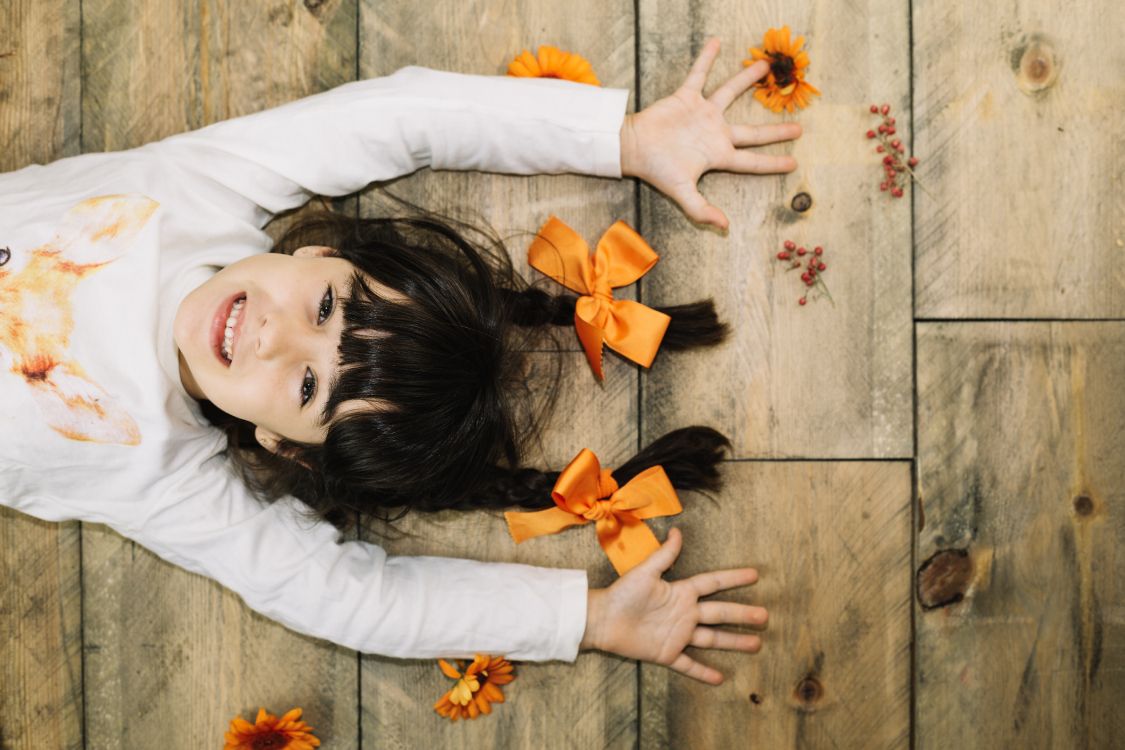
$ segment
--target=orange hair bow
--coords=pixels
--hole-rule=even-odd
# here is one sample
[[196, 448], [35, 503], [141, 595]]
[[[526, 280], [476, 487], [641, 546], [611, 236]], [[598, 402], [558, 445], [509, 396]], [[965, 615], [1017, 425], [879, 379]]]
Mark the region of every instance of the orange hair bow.
[[643, 523], [644, 519], [679, 514], [682, 508], [675, 491], [662, 467], [654, 466], [642, 472], [620, 488], [608, 469], [602, 469], [595, 454], [586, 448], [561, 472], [551, 495], [557, 507], [535, 512], [505, 512], [511, 536], [518, 543], [537, 536], [557, 533], [572, 526], [595, 522], [599, 541], [617, 572], [622, 575], [638, 565], [659, 548], [660, 544], [651, 530]]
[[613, 299], [612, 289], [633, 284], [655, 265], [659, 257], [640, 235], [622, 221], [617, 221], [603, 234], [592, 256], [586, 242], [572, 228], [553, 215], [539, 231], [528, 252], [529, 265], [581, 295], [576, 305], [575, 326], [591, 367], [599, 378], [604, 378], [602, 366], [602, 343], [645, 368], [650, 366], [671, 319], [666, 315], [634, 301]]

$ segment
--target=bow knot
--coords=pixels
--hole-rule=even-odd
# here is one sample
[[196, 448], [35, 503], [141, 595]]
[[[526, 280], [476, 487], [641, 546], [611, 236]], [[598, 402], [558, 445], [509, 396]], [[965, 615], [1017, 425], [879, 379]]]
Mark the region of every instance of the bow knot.
[[631, 360], [646, 367], [651, 365], [670, 321], [670, 316], [633, 301], [614, 299], [612, 289], [633, 284], [654, 266], [659, 257], [643, 238], [622, 221], [615, 222], [599, 240], [593, 254], [584, 240], [573, 229], [553, 215], [540, 229], [528, 252], [529, 265], [581, 295], [576, 305], [575, 327], [592, 368], [599, 378], [604, 377], [602, 366], [603, 343]]
[[535, 536], [556, 533], [572, 526], [594, 523], [599, 541], [617, 572], [623, 574], [642, 562], [660, 546], [653, 532], [643, 523], [644, 519], [677, 514], [682, 509], [675, 491], [662, 467], [651, 467], [619, 487], [610, 470], [601, 469], [597, 457], [585, 448], [561, 473], [552, 493], [556, 507], [541, 511], [504, 513], [511, 533], [517, 544]]

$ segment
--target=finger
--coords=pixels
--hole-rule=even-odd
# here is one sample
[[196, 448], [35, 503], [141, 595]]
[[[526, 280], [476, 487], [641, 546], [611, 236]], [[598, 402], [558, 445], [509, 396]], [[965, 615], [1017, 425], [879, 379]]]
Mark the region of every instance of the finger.
[[704, 624], [741, 624], [761, 626], [768, 622], [768, 611], [761, 607], [727, 602], [711, 601], [699, 603], [699, 623]]
[[758, 61], [753, 64], [744, 68], [738, 73], [729, 79], [708, 97], [709, 101], [720, 109], [725, 111], [735, 99], [746, 91], [756, 81], [762, 78], [769, 71], [769, 64], [764, 61]]
[[693, 64], [685, 81], [683, 87], [701, 94], [713, 64], [718, 55], [720, 47], [720, 42], [718, 38], [713, 37], [706, 42], [698, 57]]
[[736, 125], [730, 126], [732, 143], [737, 147], [758, 146], [798, 139], [803, 131], [801, 124], [793, 122], [780, 124], [755, 126], [747, 125]]
[[685, 580], [691, 584], [698, 597], [704, 597], [722, 590], [748, 585], [756, 583], [759, 577], [757, 571], [752, 568], [743, 568], [714, 571], [697, 574]]
[[722, 211], [708, 202], [696, 188], [692, 187], [679, 194], [673, 196], [681, 206], [688, 217], [697, 223], [713, 225], [721, 229], [726, 229], [729, 225], [729, 221]]
[[693, 679], [712, 685], [720, 685], [723, 680], [723, 675], [714, 669], [698, 663], [685, 653], [681, 653], [671, 664], [670, 668]]
[[742, 651], [752, 653], [759, 653], [762, 643], [760, 636], [750, 634], [738, 634], [706, 627], [696, 627], [691, 638], [690, 645], [701, 648]]
[[682, 535], [677, 528], [670, 528], [665, 541], [660, 548], [642, 563], [639, 567], [646, 567], [659, 575], [672, 567], [682, 548]]
[[743, 150], [736, 150], [721, 164], [721, 169], [732, 172], [762, 174], [785, 173], [794, 171], [797, 166], [796, 160], [790, 156], [780, 156], [760, 154]]

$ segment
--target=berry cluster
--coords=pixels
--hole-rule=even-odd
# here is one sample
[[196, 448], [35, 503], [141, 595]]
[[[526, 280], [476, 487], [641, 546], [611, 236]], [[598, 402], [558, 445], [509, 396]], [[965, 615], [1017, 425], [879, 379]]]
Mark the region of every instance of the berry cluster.
[[[805, 269], [800, 278], [807, 288], [816, 288], [823, 293], [814, 298], [814, 300], [826, 295], [831, 302], [833, 300], [823, 279], [823, 273], [828, 265], [823, 261], [824, 248], [816, 245], [810, 252], [805, 246], [799, 246], [791, 240], [785, 240], [783, 244], [784, 249], [776, 254], [776, 259], [788, 265], [787, 272], [801, 268]], [[808, 301], [807, 293], [798, 300], [798, 304], [802, 306], [806, 305]], [[803, 259], [807, 256], [807, 265]]]
[[880, 106], [874, 104], [870, 105], [870, 113], [881, 116], [882, 121], [875, 130], [866, 130], [867, 139], [878, 139], [879, 143], [874, 150], [883, 155], [882, 162], [886, 179], [879, 186], [881, 191], [890, 193], [896, 198], [902, 198], [905, 192], [898, 182], [900, 174], [909, 174], [911, 179], [917, 180], [912, 168], [916, 166], [919, 160], [912, 156], [904, 162], [903, 157], [905, 148], [901, 141], [896, 138], [895, 118], [890, 115], [890, 105], [885, 103]]

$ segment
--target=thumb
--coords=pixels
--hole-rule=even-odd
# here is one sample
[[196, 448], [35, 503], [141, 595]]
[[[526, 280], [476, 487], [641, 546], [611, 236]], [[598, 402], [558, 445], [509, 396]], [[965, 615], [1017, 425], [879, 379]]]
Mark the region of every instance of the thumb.
[[642, 565], [655, 573], [660, 574], [670, 569], [675, 562], [682, 549], [682, 535], [676, 527], [669, 530], [665, 541], [660, 548], [647, 559]]
[[698, 223], [713, 225], [721, 229], [728, 229], [729, 221], [722, 211], [709, 203], [694, 186], [676, 196], [676, 200], [690, 219]]

